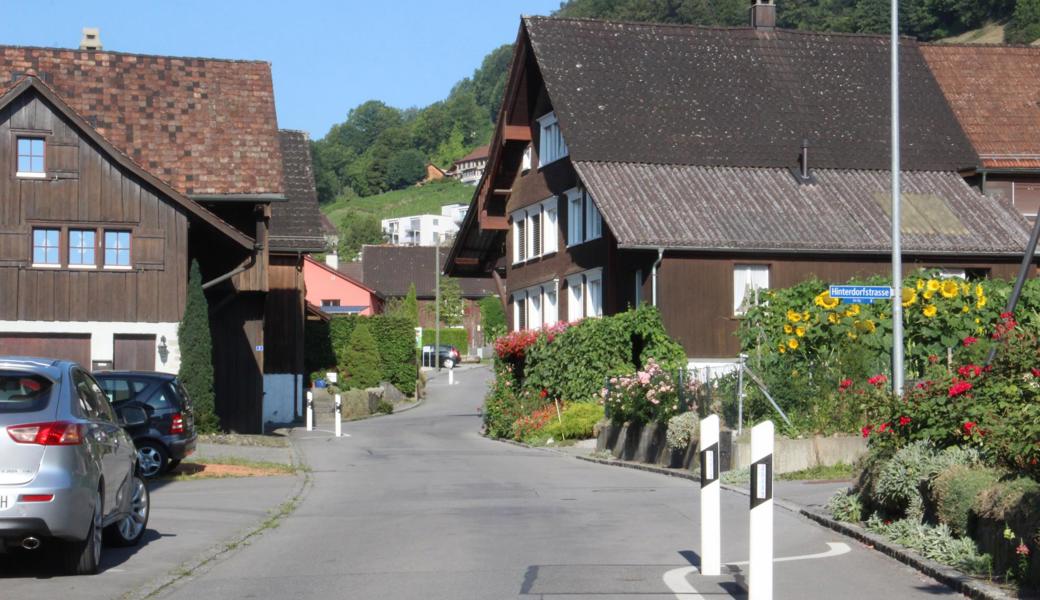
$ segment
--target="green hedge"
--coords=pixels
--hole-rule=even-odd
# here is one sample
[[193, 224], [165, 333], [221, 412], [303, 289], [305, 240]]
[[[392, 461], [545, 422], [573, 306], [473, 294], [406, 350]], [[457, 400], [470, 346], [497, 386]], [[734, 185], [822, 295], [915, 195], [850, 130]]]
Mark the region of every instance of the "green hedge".
[[[442, 328], [440, 332], [440, 343], [443, 345], [450, 345], [454, 346], [459, 350], [460, 354], [464, 356], [469, 354], [468, 336], [466, 329], [446, 329]], [[422, 341], [423, 345], [434, 345], [436, 333], [434, 329], [424, 328], [422, 335]]]
[[525, 353], [523, 386], [525, 390], [546, 390], [548, 397], [561, 399], [566, 402], [580, 402], [599, 401], [602, 388], [609, 377], [634, 373], [652, 357], [666, 370], [671, 371], [685, 367], [687, 361], [684, 349], [666, 334], [659, 312], [655, 307], [644, 305], [636, 309], [608, 317], [583, 320], [554, 336], [542, 335]]
[[369, 316], [340, 316], [332, 318], [329, 322], [308, 322], [306, 328], [305, 364], [308, 372], [322, 372], [330, 370], [343, 371], [350, 338], [356, 326], [361, 322], [367, 322], [379, 351], [382, 379], [391, 382], [406, 395], [414, 395], [417, 375], [417, 364], [415, 348], [415, 333], [412, 324], [407, 318], [383, 315]]

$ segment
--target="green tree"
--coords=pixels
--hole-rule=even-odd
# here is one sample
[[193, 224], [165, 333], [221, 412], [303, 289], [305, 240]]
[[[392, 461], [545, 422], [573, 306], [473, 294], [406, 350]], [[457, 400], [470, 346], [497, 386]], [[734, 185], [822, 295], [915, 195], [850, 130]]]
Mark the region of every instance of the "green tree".
[[506, 324], [505, 313], [499, 296], [489, 296], [480, 300], [479, 304], [481, 316], [481, 323], [484, 333], [486, 342], [490, 342], [500, 337], [506, 333]]
[[385, 237], [379, 220], [373, 215], [352, 210], [347, 212], [343, 217], [340, 224], [340, 236], [338, 253], [341, 260], [352, 261], [360, 254], [361, 247], [366, 244], [379, 244], [384, 243]]
[[202, 278], [197, 262], [193, 260], [191, 264], [184, 315], [178, 327], [178, 342], [181, 352], [178, 378], [192, 399], [196, 426], [201, 433], [213, 432], [219, 430], [219, 421], [215, 409], [214, 376], [211, 333], [209, 322], [208, 305], [202, 287]]
[[366, 388], [377, 386], [380, 382], [382, 370], [380, 354], [378, 347], [368, 324], [363, 322], [356, 326], [350, 336], [347, 348], [344, 351], [344, 366], [346, 370], [344, 377], [347, 389]]
[[1012, 18], [1005, 31], [1006, 40], [1010, 43], [1030, 43], [1040, 38], [1040, 0], [1017, 0]]
[[440, 315], [441, 323], [448, 327], [462, 325], [464, 314], [464, 303], [459, 282], [454, 278], [440, 276]]
[[425, 177], [427, 157], [420, 151], [415, 149], [408, 149], [391, 156], [387, 168], [387, 183], [391, 189], [400, 189], [412, 185]]
[[407, 296], [399, 298], [391, 298], [387, 303], [384, 313], [390, 316], [406, 319], [413, 324], [413, 327], [418, 327], [418, 315], [419, 311], [415, 284], [411, 283]]

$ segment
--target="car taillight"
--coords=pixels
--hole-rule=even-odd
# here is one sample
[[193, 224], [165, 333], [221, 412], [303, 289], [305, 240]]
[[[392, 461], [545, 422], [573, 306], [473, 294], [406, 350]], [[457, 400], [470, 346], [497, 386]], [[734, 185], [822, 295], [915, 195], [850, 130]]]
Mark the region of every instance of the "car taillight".
[[54, 494], [30, 494], [26, 495], [21, 495], [17, 498], [19, 503], [29, 503], [50, 502], [54, 499]]
[[50, 446], [79, 445], [82, 441], [83, 435], [83, 426], [75, 423], [61, 422], [49, 422], [11, 426], [7, 428], [8, 435], [17, 443]]
[[184, 420], [182, 414], [178, 412], [174, 414], [172, 418], [172, 422], [170, 430], [170, 434], [180, 434], [184, 433]]

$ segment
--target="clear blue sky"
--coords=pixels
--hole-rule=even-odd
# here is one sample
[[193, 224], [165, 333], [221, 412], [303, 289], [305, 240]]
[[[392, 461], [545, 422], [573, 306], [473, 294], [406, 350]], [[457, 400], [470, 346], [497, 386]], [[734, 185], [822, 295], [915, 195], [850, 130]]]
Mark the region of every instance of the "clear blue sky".
[[379, 99], [398, 107], [423, 106], [445, 97], [454, 83], [471, 74], [490, 49], [514, 41], [521, 14], [548, 14], [561, 5], [559, 0], [139, 0], [31, 0], [3, 3], [5, 13], [0, 21], [0, 44], [66, 47], [78, 47], [82, 26], [100, 27], [105, 50], [153, 54], [265, 60], [272, 64], [280, 128], [304, 129], [314, 138], [322, 137], [332, 125], [345, 120], [348, 110], [369, 99]]

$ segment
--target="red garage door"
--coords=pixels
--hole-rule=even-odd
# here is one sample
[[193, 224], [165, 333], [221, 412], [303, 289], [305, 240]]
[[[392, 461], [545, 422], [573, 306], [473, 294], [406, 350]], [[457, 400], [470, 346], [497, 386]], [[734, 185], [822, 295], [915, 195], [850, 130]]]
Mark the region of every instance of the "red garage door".
[[6, 355], [29, 356], [54, 359], [72, 360], [89, 369], [91, 365], [90, 358], [90, 335], [0, 333], [0, 355]]
[[114, 335], [114, 370], [155, 371], [156, 335]]

